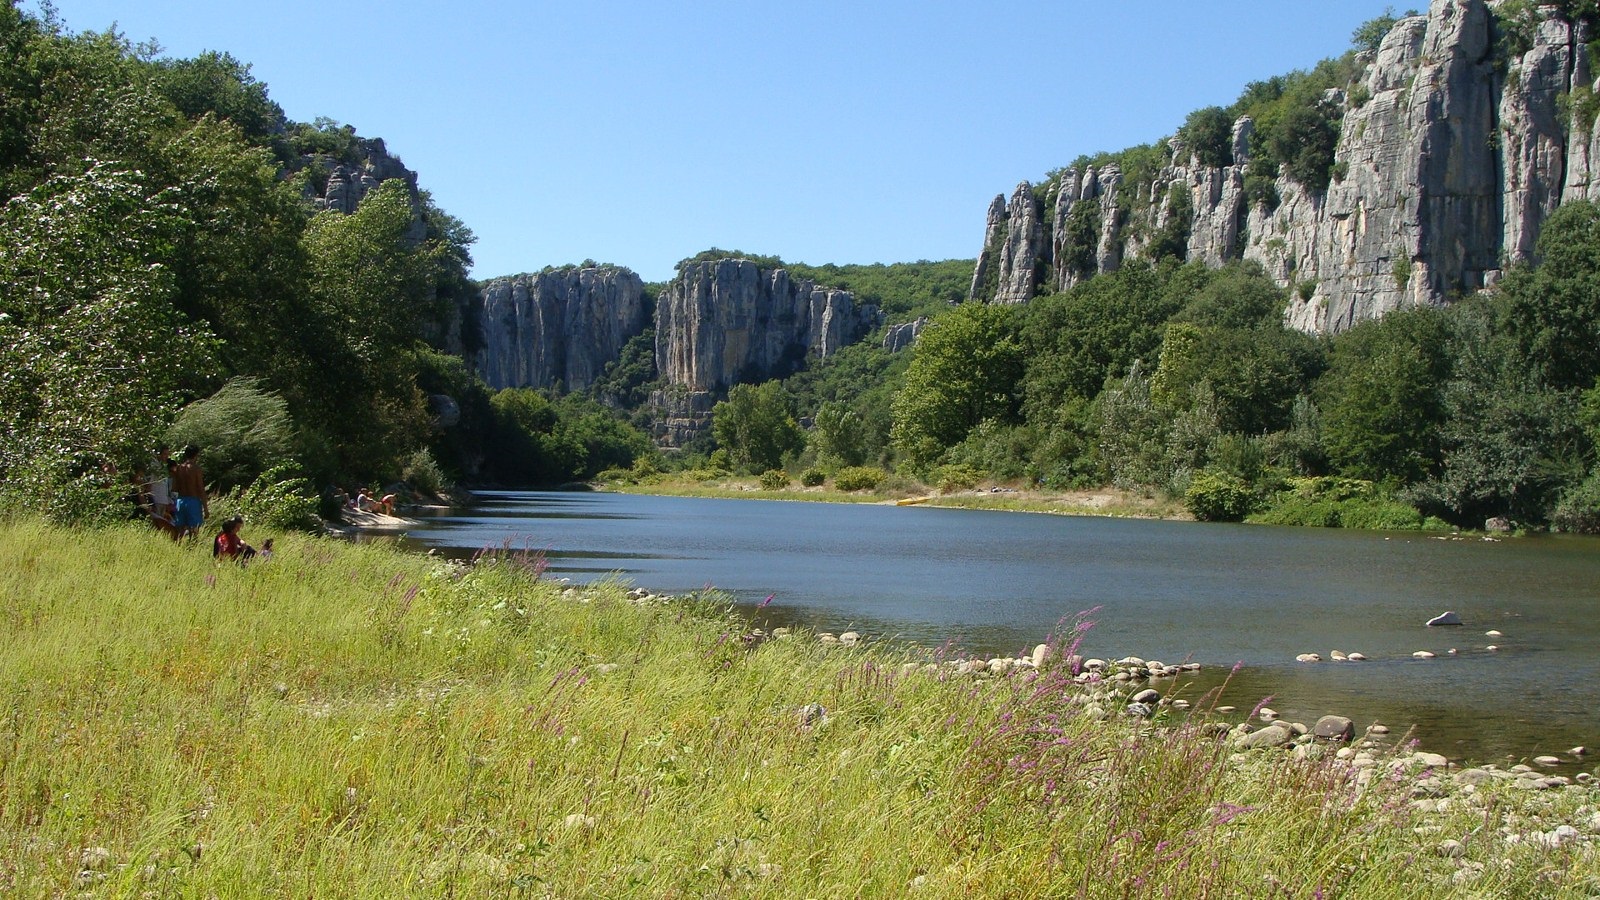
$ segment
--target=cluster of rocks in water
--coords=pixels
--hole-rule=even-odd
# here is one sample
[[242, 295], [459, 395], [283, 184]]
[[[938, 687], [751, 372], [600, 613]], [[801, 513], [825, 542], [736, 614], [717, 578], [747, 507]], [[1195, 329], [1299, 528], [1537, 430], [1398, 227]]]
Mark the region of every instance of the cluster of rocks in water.
[[[1195, 703], [1161, 689], [1178, 676], [1201, 670], [1199, 663], [1173, 664], [1131, 656], [1113, 660], [1061, 653], [1051, 644], [1038, 644], [1029, 655], [903, 663], [903, 672], [989, 680], [1064, 667], [1080, 691], [1068, 699], [1090, 720], [1145, 722], [1168, 710], [1188, 715], [1190, 724], [1231, 745], [1231, 761], [1244, 766], [1282, 752], [1297, 760], [1344, 767], [1357, 786], [1364, 787], [1379, 779], [1409, 781], [1410, 809], [1418, 815], [1417, 836], [1429, 841], [1436, 855], [1455, 861], [1454, 882], [1467, 885], [1486, 875], [1485, 863], [1468, 858], [1468, 841], [1496, 841], [1499, 853], [1523, 846], [1550, 851], [1600, 853], [1600, 779], [1588, 771], [1567, 775], [1553, 770], [1581, 762], [1590, 755], [1589, 747], [1575, 747], [1560, 755], [1540, 755], [1517, 765], [1461, 765], [1440, 754], [1415, 750], [1409, 735], [1394, 735], [1388, 726], [1375, 722], [1360, 730], [1348, 716], [1324, 715], [1311, 725], [1283, 720], [1276, 711], [1263, 704], [1230, 723], [1240, 712], [1237, 706]], [[1497, 819], [1497, 831], [1452, 837], [1443, 822], [1448, 814], [1465, 811]], [[842, 650], [866, 647], [869, 639], [856, 631], [814, 633], [817, 643]], [[826, 726], [831, 716], [821, 703], [809, 703], [795, 710], [796, 724], [804, 730]], [[802, 632], [781, 626], [770, 631], [751, 629], [742, 636], [746, 646], [801, 637]], [[1503, 789], [1525, 795], [1515, 814], [1495, 813]], [[636, 588], [627, 595], [631, 603], [671, 603], [674, 598]], [[1360, 661], [1361, 653], [1334, 654], [1331, 658]]]

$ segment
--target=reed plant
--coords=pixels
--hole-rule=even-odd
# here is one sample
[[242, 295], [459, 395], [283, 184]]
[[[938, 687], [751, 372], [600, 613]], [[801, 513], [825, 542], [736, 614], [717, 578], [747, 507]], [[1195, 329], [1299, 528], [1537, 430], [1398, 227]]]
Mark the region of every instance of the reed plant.
[[[205, 550], [132, 529], [73, 530], [15, 521], [0, 528], [0, 891], [12, 896], [195, 897], [1242, 897], [1583, 896], [1597, 875], [1589, 845], [1506, 844], [1496, 829], [1526, 809], [1520, 795], [1423, 814], [1413, 803], [1414, 777], [1402, 771], [1361, 784], [1344, 764], [1272, 751], [1237, 755], [1207, 722], [1098, 718], [1067, 668], [1020, 669], [1004, 676], [963, 676], [938, 653], [897, 646], [835, 647], [798, 634], [777, 640], [748, 629], [715, 594], [663, 600], [614, 582], [576, 588], [544, 577], [541, 559], [502, 548], [467, 566], [372, 545], [283, 533], [272, 560], [215, 564]], [[1577, 816], [1594, 793], [1574, 788], [1560, 813]], [[1435, 852], [1440, 837], [1464, 837], [1463, 856]]]

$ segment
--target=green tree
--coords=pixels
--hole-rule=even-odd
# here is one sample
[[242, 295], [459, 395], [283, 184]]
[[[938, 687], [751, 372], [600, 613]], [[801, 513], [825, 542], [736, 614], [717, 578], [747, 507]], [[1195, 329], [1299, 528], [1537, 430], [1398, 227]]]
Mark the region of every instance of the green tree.
[[260, 380], [252, 377], [239, 377], [231, 380], [213, 395], [185, 406], [166, 434], [166, 443], [174, 448], [193, 443], [202, 448], [203, 469], [217, 491], [247, 485], [269, 469], [294, 462], [296, 454], [295, 427], [283, 397], [262, 388]]
[[423, 314], [434, 302], [434, 245], [418, 240], [410, 194], [404, 182], [391, 179], [369, 193], [355, 213], [321, 212], [307, 225], [302, 242], [307, 256], [312, 307], [306, 335], [308, 351], [325, 366], [319, 395], [309, 399], [319, 421], [338, 444], [341, 471], [360, 474], [397, 465], [398, 454], [423, 444], [431, 420], [405, 352], [415, 344]]
[[1536, 245], [1540, 260], [1536, 269], [1521, 268], [1511, 273], [1499, 288], [1505, 304], [1504, 322], [1522, 354], [1534, 365], [1546, 383], [1558, 390], [1589, 388], [1600, 374], [1600, 207], [1586, 200], [1562, 204], [1545, 222]]
[[255, 142], [262, 142], [284, 129], [285, 121], [282, 109], [268, 97], [266, 85], [255, 80], [250, 73], [251, 67], [226, 53], [206, 51], [191, 59], [162, 60], [154, 64], [154, 85], [178, 110], [191, 119], [198, 119], [208, 114], [232, 123]]
[[741, 384], [731, 388], [727, 400], [717, 403], [712, 412], [713, 435], [719, 447], [727, 451], [734, 464], [745, 471], [760, 472], [783, 467], [786, 456], [798, 454], [804, 447], [805, 438], [793, 415], [790, 397], [776, 380], [759, 385]]
[[0, 365], [0, 478], [34, 477], [41, 495], [51, 489], [48, 482], [94, 473], [103, 462], [125, 468], [146, 458], [177, 404], [185, 382], [211, 366], [214, 343], [209, 333], [184, 321], [173, 307], [174, 283], [164, 258], [182, 224], [182, 212], [169, 191], [150, 190], [141, 174], [107, 164], [92, 164], [81, 174], [56, 176], [26, 196], [11, 200], [0, 220]]
[[961, 441], [970, 430], [986, 419], [1011, 420], [1017, 412], [1017, 391], [1023, 371], [1022, 349], [1014, 333], [1013, 307], [969, 304], [957, 308], [929, 325], [919, 338], [902, 386], [893, 401], [892, 441], [914, 466], [928, 466], [947, 448]]
[[1336, 471], [1346, 476], [1372, 481], [1415, 482], [1433, 471], [1439, 460], [1439, 430], [1444, 421], [1443, 390], [1451, 369], [1448, 323], [1434, 310], [1421, 309], [1394, 313], [1346, 332], [1333, 341], [1328, 372], [1317, 384], [1316, 393], [1320, 410], [1323, 448]]
[[867, 430], [861, 416], [844, 404], [832, 401], [823, 403], [814, 416], [814, 425], [809, 442], [822, 463], [834, 466], [856, 466], [866, 463], [869, 451]]
[[1563, 489], [1582, 478], [1581, 451], [1583, 440], [1577, 392], [1552, 390], [1531, 371], [1512, 337], [1495, 333], [1491, 310], [1475, 304], [1456, 312], [1456, 376], [1447, 383], [1442, 396], [1445, 421], [1439, 433], [1442, 462], [1435, 475], [1416, 487], [1414, 498], [1420, 507], [1460, 524], [1478, 526], [1488, 517], [1505, 516], [1521, 522], [1540, 523], [1547, 521]]
[[1121, 379], [1138, 360], [1153, 361], [1163, 338], [1163, 325], [1183, 302], [1167, 294], [1163, 279], [1153, 267], [1136, 263], [1087, 282], [1066, 293], [1037, 298], [1024, 309], [1020, 333], [1026, 361], [1024, 393], [1028, 421], [1047, 424], [1056, 418], [1056, 409], [1074, 400], [1092, 400], [1110, 379]]
[[1233, 165], [1232, 131], [1234, 119], [1222, 107], [1212, 106], [1196, 110], [1190, 114], [1178, 133], [1179, 140], [1197, 159], [1202, 166], [1221, 167]]
[[1176, 321], [1168, 326], [1151, 388], [1155, 401], [1174, 410], [1184, 409], [1194, 387], [1204, 382], [1210, 386], [1221, 428], [1228, 432], [1256, 435], [1286, 428], [1294, 398], [1304, 390], [1320, 362], [1315, 342], [1306, 335], [1275, 325], [1251, 328], [1202, 326]]

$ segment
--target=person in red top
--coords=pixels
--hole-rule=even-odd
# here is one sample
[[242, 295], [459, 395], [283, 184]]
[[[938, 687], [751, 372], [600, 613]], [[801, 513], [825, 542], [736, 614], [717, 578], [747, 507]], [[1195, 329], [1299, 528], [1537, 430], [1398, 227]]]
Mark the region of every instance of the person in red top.
[[216, 536], [213, 543], [213, 556], [217, 559], [224, 558], [242, 563], [255, 556], [256, 551], [248, 545], [244, 544], [238, 533], [243, 521], [242, 517], [234, 516], [223, 523], [222, 529]]

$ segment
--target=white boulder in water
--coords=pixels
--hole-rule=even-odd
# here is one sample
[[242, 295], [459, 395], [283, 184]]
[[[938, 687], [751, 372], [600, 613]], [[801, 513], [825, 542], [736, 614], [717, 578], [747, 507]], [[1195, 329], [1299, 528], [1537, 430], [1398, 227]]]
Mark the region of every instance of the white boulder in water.
[[1429, 620], [1426, 624], [1431, 627], [1438, 626], [1454, 625], [1458, 626], [1463, 624], [1459, 615], [1455, 612], [1451, 611], [1447, 611]]

